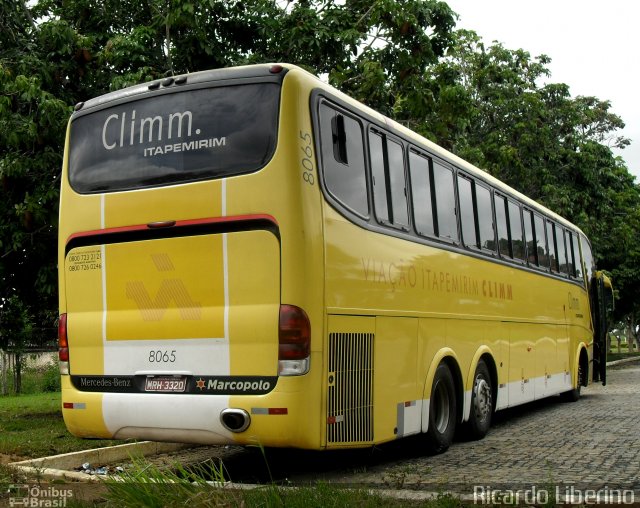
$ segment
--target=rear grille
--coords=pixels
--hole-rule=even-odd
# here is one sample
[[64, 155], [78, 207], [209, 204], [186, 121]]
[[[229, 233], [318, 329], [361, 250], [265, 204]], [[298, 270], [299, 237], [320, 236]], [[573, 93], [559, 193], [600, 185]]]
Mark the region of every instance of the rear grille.
[[364, 443], [373, 442], [373, 334], [363, 333], [330, 333], [329, 338], [327, 428], [327, 443]]

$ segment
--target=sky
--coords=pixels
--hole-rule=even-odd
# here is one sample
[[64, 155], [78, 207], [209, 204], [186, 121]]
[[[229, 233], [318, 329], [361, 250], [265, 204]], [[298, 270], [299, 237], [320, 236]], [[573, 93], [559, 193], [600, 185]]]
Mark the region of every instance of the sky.
[[640, 182], [640, 99], [637, 94], [640, 89], [640, 60], [637, 55], [640, 50], [640, 2], [634, 0], [508, 0], [444, 0], [460, 16], [456, 27], [474, 30], [486, 44], [496, 40], [509, 49], [524, 49], [534, 56], [545, 54], [552, 59], [550, 66], [551, 75], [544, 83], [564, 83], [569, 85], [571, 96], [592, 96], [611, 102], [611, 110], [623, 119], [626, 126], [620, 133], [631, 140], [631, 144], [623, 150], [613, 150], [623, 158], [630, 173], [636, 176], [636, 183]]

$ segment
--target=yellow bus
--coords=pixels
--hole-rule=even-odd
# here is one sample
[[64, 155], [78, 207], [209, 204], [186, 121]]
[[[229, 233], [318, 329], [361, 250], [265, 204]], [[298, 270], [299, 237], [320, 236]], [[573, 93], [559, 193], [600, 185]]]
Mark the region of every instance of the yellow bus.
[[327, 449], [368, 446], [420, 434], [426, 450], [445, 451], [459, 425], [473, 439], [487, 433], [494, 411], [561, 393], [573, 400], [590, 380], [604, 379], [604, 336], [603, 277], [595, 272], [589, 241], [576, 226], [443, 149], [345, 95], [296, 66], [271, 64], [199, 72], [141, 84], [77, 104], [69, 122], [61, 184], [59, 235], [59, 337], [63, 414], [69, 432], [84, 437]]

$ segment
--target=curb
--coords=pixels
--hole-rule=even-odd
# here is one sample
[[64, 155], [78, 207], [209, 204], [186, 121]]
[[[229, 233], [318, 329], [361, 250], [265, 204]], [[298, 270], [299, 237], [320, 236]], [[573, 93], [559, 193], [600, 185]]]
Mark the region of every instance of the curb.
[[619, 360], [608, 362], [606, 364], [607, 367], [612, 367], [620, 365], [629, 363], [640, 362], [640, 355], [639, 355], [635, 357], [624, 358]]
[[80, 472], [73, 470], [81, 464], [87, 462], [97, 464], [111, 463], [120, 461], [129, 460], [133, 457], [146, 457], [146, 456], [172, 452], [192, 447], [193, 445], [178, 443], [165, 443], [146, 441], [135, 443], [130, 443], [107, 447], [93, 449], [10, 463], [6, 465], [27, 475], [34, 475], [39, 478], [88, 482], [97, 481], [103, 477]]

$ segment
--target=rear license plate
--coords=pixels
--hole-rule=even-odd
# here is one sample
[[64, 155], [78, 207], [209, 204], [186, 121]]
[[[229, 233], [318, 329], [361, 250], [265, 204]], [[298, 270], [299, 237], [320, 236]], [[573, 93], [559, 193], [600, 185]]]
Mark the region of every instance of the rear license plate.
[[156, 376], [152, 377], [147, 377], [145, 381], [145, 391], [150, 392], [159, 392], [180, 393], [185, 391], [187, 383], [187, 379], [184, 377], [167, 377]]

